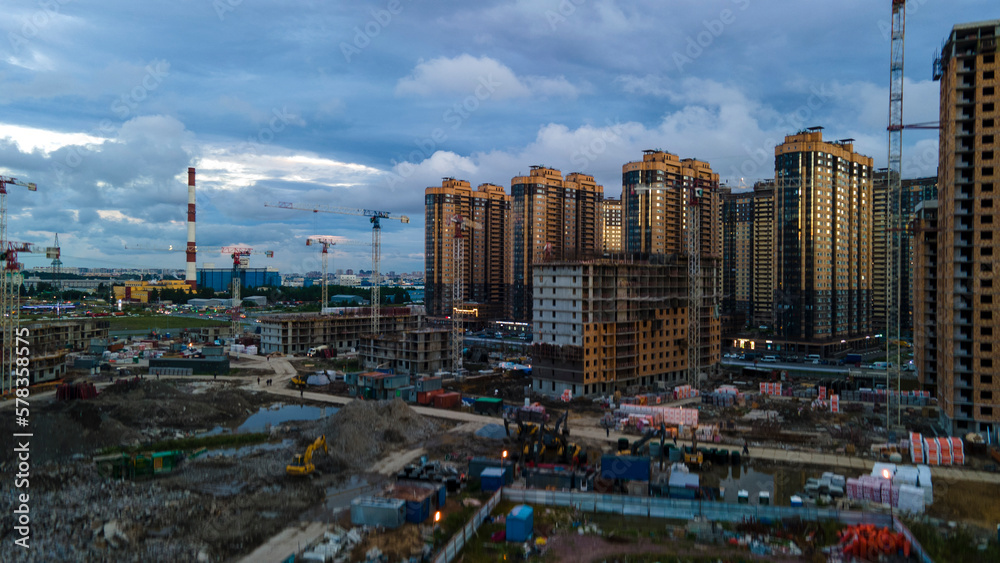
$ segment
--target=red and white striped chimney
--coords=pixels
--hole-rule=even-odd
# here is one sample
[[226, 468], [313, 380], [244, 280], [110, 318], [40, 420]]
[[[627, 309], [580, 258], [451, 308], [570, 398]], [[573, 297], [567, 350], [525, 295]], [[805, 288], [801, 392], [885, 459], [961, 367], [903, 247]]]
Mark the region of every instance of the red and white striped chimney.
[[196, 261], [195, 222], [195, 167], [188, 167], [188, 203], [187, 236], [186, 261], [186, 282], [193, 290], [197, 288]]

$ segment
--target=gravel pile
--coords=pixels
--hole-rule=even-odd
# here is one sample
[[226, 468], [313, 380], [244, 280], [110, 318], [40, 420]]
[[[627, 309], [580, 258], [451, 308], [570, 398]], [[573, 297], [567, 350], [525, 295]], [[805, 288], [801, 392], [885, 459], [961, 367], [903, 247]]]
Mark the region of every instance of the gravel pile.
[[409, 446], [415, 443], [432, 437], [441, 430], [441, 425], [416, 413], [400, 399], [390, 401], [354, 401], [343, 407], [320, 426], [320, 432], [325, 433], [330, 457], [338, 467], [353, 469], [365, 469], [389, 450]]
[[507, 437], [507, 435], [503, 425], [491, 423], [484, 426], [475, 432], [475, 437], [498, 440], [502, 440]]

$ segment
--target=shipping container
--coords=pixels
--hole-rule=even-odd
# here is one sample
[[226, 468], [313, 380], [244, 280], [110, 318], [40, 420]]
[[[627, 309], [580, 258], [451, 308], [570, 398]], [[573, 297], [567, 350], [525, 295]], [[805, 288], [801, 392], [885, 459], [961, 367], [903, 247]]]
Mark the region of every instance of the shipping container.
[[473, 406], [475, 412], [479, 414], [492, 415], [502, 415], [504, 404], [502, 398], [484, 397], [476, 399]]
[[518, 505], [513, 508], [506, 518], [506, 540], [510, 542], [515, 542], [520, 543], [528, 541], [533, 535], [533, 508], [527, 505]]
[[601, 459], [601, 478], [614, 479], [648, 481], [650, 477], [650, 458], [639, 456], [626, 456], [604, 455]]
[[415, 387], [418, 392], [434, 391], [442, 388], [442, 377], [424, 377], [416, 380]]
[[351, 521], [354, 526], [380, 526], [391, 529], [399, 528], [406, 522], [406, 501], [399, 499], [371, 497], [358, 497], [351, 502]]
[[448, 409], [457, 407], [461, 401], [461, 394], [453, 392], [451, 393], [444, 393], [433, 396], [433, 404], [435, 408], [439, 408]]

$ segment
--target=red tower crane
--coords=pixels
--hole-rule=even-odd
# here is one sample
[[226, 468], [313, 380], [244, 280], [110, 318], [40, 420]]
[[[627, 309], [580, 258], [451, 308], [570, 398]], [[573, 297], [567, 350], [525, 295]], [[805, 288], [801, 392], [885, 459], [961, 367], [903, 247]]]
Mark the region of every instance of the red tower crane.
[[0, 361], [0, 393], [12, 389], [14, 381], [11, 374], [14, 373], [16, 355], [10, 352], [15, 350], [16, 336], [20, 319], [20, 290], [22, 279], [20, 271], [21, 265], [17, 260], [17, 252], [31, 252], [31, 244], [9, 241], [7, 234], [7, 185], [24, 187], [31, 191], [37, 191], [36, 184], [21, 181], [15, 178], [0, 176], [0, 252], [3, 256], [3, 270], [0, 274], [0, 324], [3, 332], [2, 361]]

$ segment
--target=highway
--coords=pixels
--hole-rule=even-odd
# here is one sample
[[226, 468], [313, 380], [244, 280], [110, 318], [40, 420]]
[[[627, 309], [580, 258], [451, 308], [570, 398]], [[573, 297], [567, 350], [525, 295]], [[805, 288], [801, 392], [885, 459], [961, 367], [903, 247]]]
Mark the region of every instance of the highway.
[[[817, 377], [837, 376], [846, 377], [850, 370], [859, 371], [867, 375], [871, 374], [885, 378], [887, 369], [882, 370], [845, 366], [825, 365], [808, 363], [788, 362], [758, 362], [729, 359], [722, 359], [721, 363], [724, 367], [741, 368], [745, 367], [756, 368], [760, 370], [774, 370], [796, 372], [795, 375], [813, 375]], [[916, 373], [914, 372], [902, 372], [906, 373]]]

